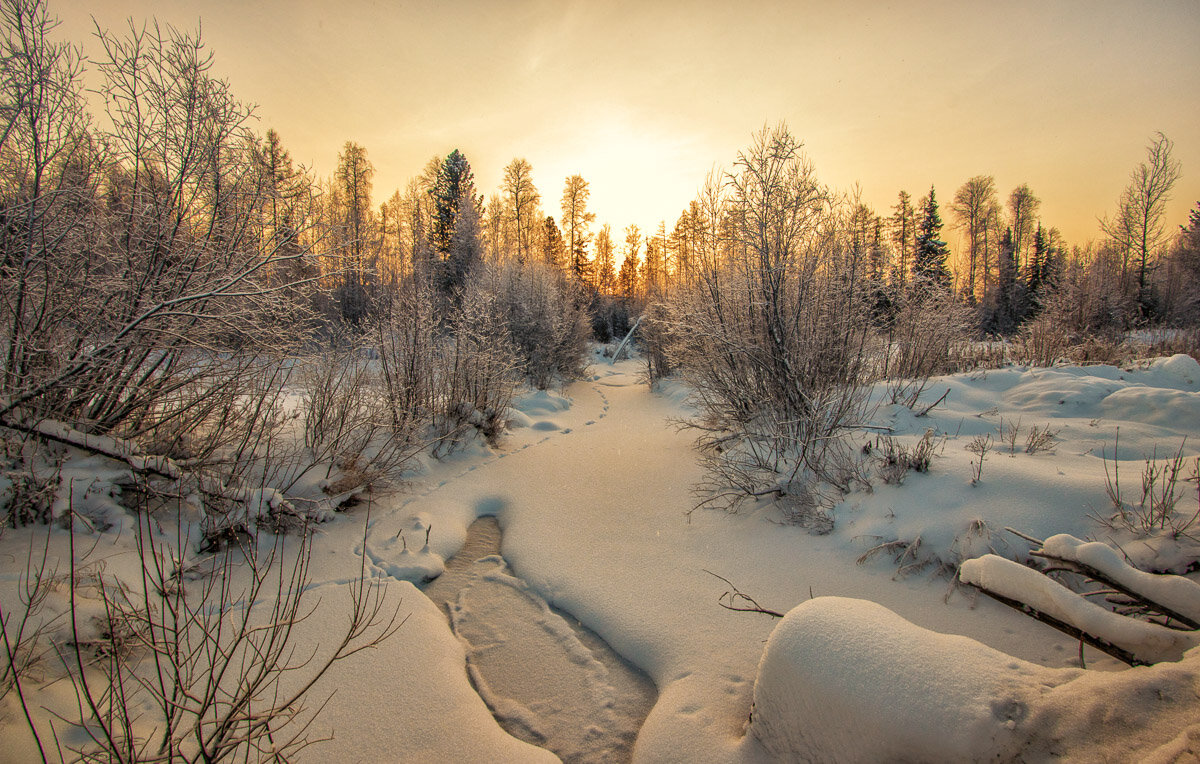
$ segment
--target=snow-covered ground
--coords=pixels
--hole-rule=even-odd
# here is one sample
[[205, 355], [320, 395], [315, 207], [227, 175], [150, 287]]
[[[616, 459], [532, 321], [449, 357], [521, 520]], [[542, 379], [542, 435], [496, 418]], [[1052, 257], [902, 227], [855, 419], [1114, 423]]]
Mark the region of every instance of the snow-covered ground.
[[[1136, 489], [1144, 455], [1173, 456], [1185, 437], [1200, 432], [1200, 365], [1183, 355], [1127, 371], [1110, 367], [1009, 368], [933, 380], [918, 410], [950, 391], [925, 417], [898, 406], [881, 406], [861, 439], [876, 449], [885, 427], [899, 445], [912, 446], [932, 427], [936, 450], [930, 470], [850, 494], [833, 508], [834, 530], [825, 536], [781, 524], [779, 512], [766, 502], [735, 515], [692, 509], [701, 469], [689, 433], [673, 423], [688, 415], [683, 386], [668, 381], [653, 393], [640, 381], [641, 363], [594, 358], [591, 378], [556, 392], [527, 393], [516, 405], [513, 428], [495, 450], [478, 446], [431, 464], [406, 490], [373, 499], [365, 538], [363, 507], [322, 526], [313, 548], [310, 589], [322, 602], [298, 636], [318, 643], [345, 618], [345, 592], [365, 553], [369, 575], [389, 583], [388, 597], [408, 619], [391, 640], [338, 664], [315, 692], [318, 699], [336, 689], [311, 732], [333, 738], [304, 752], [307, 761], [541, 761], [555, 757], [505, 734], [469, 682], [464, 649], [438, 608], [407, 580], [437, 573], [461, 545], [475, 517], [495, 514], [503, 531], [502, 555], [488, 581], [532, 596], [529, 607], [554, 634], [540, 600], [578, 619], [654, 680], [659, 696], [636, 740], [635, 761], [750, 762], [809, 757], [815, 760], [1022, 758], [1126, 759], [1155, 753], [1164, 762], [1200, 755], [1200, 650], [1192, 649], [1181, 662], [1133, 670], [1088, 649], [1086, 671], [1078, 668], [1079, 643], [937, 575], [983, 553], [1022, 556], [1030, 545], [1003, 530], [1007, 525], [1042, 540], [1059, 533], [1114, 542], [1141, 563], [1171, 568], [1196, 552], [1189, 541], [1144, 543], [1097, 522], [1113, 512], [1105, 491], [1104, 457], [1113, 460], [1118, 427], [1121, 479]], [[565, 632], [523, 660], [582, 672], [594, 695], [604, 698], [606, 679]], [[503, 635], [532, 616], [461, 597], [454, 617]], [[730, 587], [712, 574], [726, 578], [765, 607], [790, 614], [784, 619], [722, 609], [717, 599]], [[17, 533], [1, 539], [4, 579], [11, 587], [22, 553]], [[1025, 453], [1028, 428], [1049, 425], [1057, 434], [1049, 450]], [[972, 439], [992, 435], [979, 481], [972, 482]], [[3, 708], [4, 740], [21, 738], [19, 714], [10, 703]], [[1020, 427], [1012, 454], [1000, 433]], [[109, 557], [130, 553], [128, 543], [116, 541]], [[1179, 506], [1197, 509], [1194, 485]], [[1188, 441], [1183, 452], [1194, 457], [1200, 444]]]

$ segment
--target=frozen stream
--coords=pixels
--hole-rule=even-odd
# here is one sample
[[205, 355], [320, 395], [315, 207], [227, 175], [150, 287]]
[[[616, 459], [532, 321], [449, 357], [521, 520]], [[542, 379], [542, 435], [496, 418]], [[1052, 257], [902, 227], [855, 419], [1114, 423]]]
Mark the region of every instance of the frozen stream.
[[514, 576], [500, 554], [501, 531], [495, 517], [484, 515], [470, 524], [465, 545], [446, 564], [446, 572], [423, 587], [426, 594], [447, 613], [454, 631], [465, 646], [471, 680], [503, 728], [516, 737], [554, 752], [565, 762], [629, 762], [638, 731], [658, 696], [651, 680], [620, 657], [601, 638], [567, 614], [552, 607], [520, 579]]

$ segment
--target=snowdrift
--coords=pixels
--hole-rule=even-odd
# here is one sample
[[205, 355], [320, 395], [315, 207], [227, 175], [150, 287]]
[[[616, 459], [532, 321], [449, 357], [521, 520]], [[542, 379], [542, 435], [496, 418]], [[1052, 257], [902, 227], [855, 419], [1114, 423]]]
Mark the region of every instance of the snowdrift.
[[749, 733], [773, 758], [783, 761], [997, 761], [1050, 759], [1067, 752], [1078, 760], [1105, 759], [1123, 760], [1135, 752], [1162, 761], [1192, 760], [1200, 734], [1200, 647], [1188, 652], [1181, 663], [1131, 669], [1115, 673], [1042, 667], [1013, 657], [965, 637], [937, 633], [914, 625], [876, 602], [838, 597], [819, 597], [796, 606], [774, 627], [759, 666]]

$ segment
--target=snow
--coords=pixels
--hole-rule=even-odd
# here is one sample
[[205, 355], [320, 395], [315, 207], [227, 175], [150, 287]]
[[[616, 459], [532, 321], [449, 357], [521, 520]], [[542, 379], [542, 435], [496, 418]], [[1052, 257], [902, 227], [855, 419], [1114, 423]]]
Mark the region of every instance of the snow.
[[[594, 363], [591, 378], [557, 390], [526, 393], [507, 412], [512, 427], [495, 448], [477, 444], [425, 464], [402, 490], [371, 495], [363, 505], [316, 528], [308, 589], [321, 603], [297, 631], [298, 656], [342, 630], [345, 592], [363, 564], [408, 620], [391, 640], [335, 666], [314, 697], [327, 702], [309, 735], [334, 737], [303, 752], [302, 761], [553, 761], [555, 756], [504, 733], [470, 682], [465, 656], [477, 649], [454, 634], [445, 615], [411, 584], [441, 573], [477, 516], [496, 515], [503, 532], [501, 554], [475, 594], [457, 600], [453, 616], [462, 629], [492, 630], [511, 647], [517, 619], [540, 639], [528, 653], [513, 648], [512, 664], [542, 668], [604, 706], [604, 675], [556, 618], [579, 620], [654, 680], [659, 696], [637, 736], [634, 761], [761, 762], [776, 758], [948, 760], [1020, 755], [1033, 759], [1197, 755], [1200, 711], [1200, 650], [1171, 647], [1174, 662], [1124, 671], [1117, 661], [1089, 651], [1087, 672], [1078, 668], [1079, 643], [935, 574], [986, 553], [1021, 559], [1031, 546], [1003, 529], [1008, 526], [1049, 542], [1059, 533], [1122, 550], [1139, 565], [1181, 569], [1200, 549], [1189, 537], [1139, 539], [1097, 521], [1113, 512], [1104, 489], [1104, 455], [1133, 480], [1155, 446], [1172, 452], [1200, 426], [1200, 365], [1183, 355], [1126, 369], [1107, 367], [1010, 368], [935, 378], [917, 410], [949, 390], [945, 400], [922, 418], [905, 407], [882, 405], [858, 438], [865, 444], [887, 433], [900, 445], [912, 445], [933, 427], [939, 446], [929, 471], [836, 498], [834, 531], [822, 537], [782, 524], [779, 509], [766, 500], [736, 515], [693, 509], [702, 472], [689, 434], [672, 423], [689, 415], [686, 388], [671, 379], [648, 391], [639, 360]], [[569, 701], [525, 696], [490, 679], [483, 693], [534, 730], [581, 723]], [[78, 488], [92, 493], [98, 514], [129, 524], [110, 489], [120, 486], [102, 463], [80, 459], [67, 465]], [[30, 541], [42, 528], [0, 537], [0, 601], [13, 608]], [[134, 577], [132, 537], [118, 525], [95, 548], [110, 573]], [[716, 600], [729, 587], [705, 571], [721, 575], [786, 619], [723, 610]], [[0, 705], [0, 731], [18, 762], [32, 758], [11, 694]], [[1021, 423], [1014, 454], [997, 439], [972, 485], [969, 441]], [[1025, 453], [1025, 435], [1033, 424], [1059, 430], [1050, 451]], [[499, 590], [526, 600], [528, 610], [494, 611]], [[66, 531], [53, 528], [51, 554], [62, 554]], [[1083, 546], [1077, 552], [1097, 561], [1103, 553]], [[1194, 457], [1200, 444], [1188, 439], [1183, 454]], [[1194, 492], [1180, 508], [1195, 511]]]

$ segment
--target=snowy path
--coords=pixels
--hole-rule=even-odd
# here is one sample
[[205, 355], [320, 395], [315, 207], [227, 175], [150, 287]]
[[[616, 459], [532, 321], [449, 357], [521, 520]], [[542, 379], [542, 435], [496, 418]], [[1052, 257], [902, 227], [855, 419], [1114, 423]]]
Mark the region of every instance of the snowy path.
[[[722, 574], [770, 607], [784, 612], [814, 594], [872, 599], [915, 624], [940, 632], [965, 635], [1020, 658], [1048, 666], [1071, 665], [1078, 645], [1001, 607], [957, 595], [945, 603], [946, 582], [918, 574], [899, 581], [886, 557], [855, 565], [863, 549], [854, 506], [842, 508], [843, 530], [822, 538], [776, 523], [768, 510], [731, 516], [713, 511], [684, 516], [693, 503], [691, 488], [701, 476], [690, 433], [678, 431], [670, 421], [685, 414], [673, 388], [653, 394], [638, 379], [641, 364], [627, 361], [612, 367], [601, 361], [593, 366], [594, 379], [570, 385], [562, 395], [535, 392], [520, 402], [521, 420], [498, 450], [480, 449], [440, 462], [390, 506], [375, 506], [365, 552], [373, 570], [383, 579], [412, 574], [428, 529], [430, 557], [449, 558], [463, 545], [467, 528], [478, 516], [496, 515], [503, 530], [503, 557], [529, 589], [513, 584], [499, 568], [482, 576], [495, 588], [532, 594], [580, 620], [655, 681], [659, 697], [638, 736], [634, 761], [758, 761], [763, 754], [744, 734], [756, 669], [774, 620], [762, 615], [723, 611], [715, 602], [725, 587], [704, 570]], [[339, 681], [339, 698], [321, 719], [338, 731], [337, 751], [352, 738], [350, 759], [369, 760], [389, 750], [420, 751], [424, 761], [532, 761], [543, 752], [505, 736], [467, 682], [463, 649], [425, 595], [399, 584], [412, 617], [392, 643], [363, 659], [362, 673], [382, 666], [395, 675], [393, 686], [350, 689]], [[937, 498], [942, 503], [971, 489], [957, 474], [947, 472], [904, 487], [891, 487], [855, 501], [919, 502], [956, 480], [964, 486]], [[439, 711], [420, 708], [445, 694], [470, 707], [451, 725]], [[436, 688], [418, 684], [432, 673], [421, 654], [428, 641], [444, 652]], [[341, 551], [356, 559], [364, 545], [330, 529], [330, 565]], [[481, 615], [487, 601], [462, 601], [463, 617]], [[395, 703], [404, 704], [406, 717], [398, 720]], [[996, 459], [993, 471], [1009, 464]]]
[[447, 564], [446, 572], [424, 587], [425, 594], [448, 612], [456, 635], [466, 644], [473, 683], [506, 730], [517, 737], [556, 752], [565, 762], [628, 762], [638, 730], [656, 698], [654, 686], [643, 674], [632, 668], [595, 635], [563, 613], [555, 612], [521, 580], [511, 575], [499, 554], [501, 533], [495, 518], [485, 515], [471, 524], [465, 546]]

